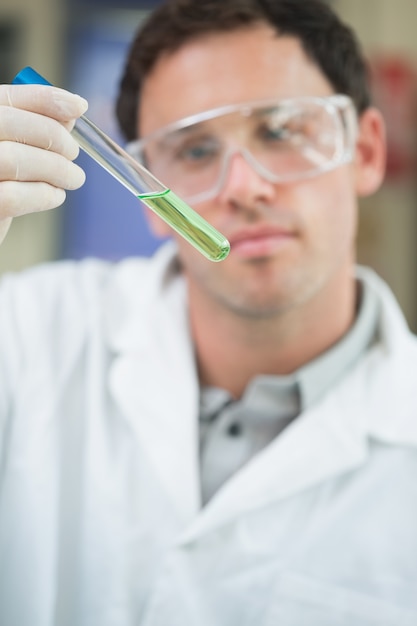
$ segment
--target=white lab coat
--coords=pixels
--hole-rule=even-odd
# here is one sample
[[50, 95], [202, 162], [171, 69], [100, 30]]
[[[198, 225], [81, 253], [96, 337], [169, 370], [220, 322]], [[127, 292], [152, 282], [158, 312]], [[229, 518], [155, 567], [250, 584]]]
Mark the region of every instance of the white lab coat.
[[198, 447], [198, 388], [187, 322], [185, 289], [181, 279], [166, 279], [166, 266], [172, 252], [167, 246], [152, 261], [128, 260], [114, 266], [94, 261], [42, 267], [3, 281], [0, 299], [0, 626], [417, 626], [417, 347], [388, 288], [370, 270], [360, 272], [382, 303], [381, 344], [373, 348], [321, 402], [302, 415], [226, 484], [204, 509], [200, 509]]

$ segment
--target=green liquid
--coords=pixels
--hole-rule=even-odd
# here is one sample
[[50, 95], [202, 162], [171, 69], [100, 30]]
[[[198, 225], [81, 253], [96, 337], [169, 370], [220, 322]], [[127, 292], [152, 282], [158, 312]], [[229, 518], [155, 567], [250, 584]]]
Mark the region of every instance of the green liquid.
[[167, 189], [162, 192], [158, 192], [150, 194], [141, 194], [137, 196], [144, 203], [155, 212], [175, 230], [208, 259], [214, 261], [220, 261], [226, 258], [230, 251], [230, 245], [227, 239], [175, 194], [171, 190]]

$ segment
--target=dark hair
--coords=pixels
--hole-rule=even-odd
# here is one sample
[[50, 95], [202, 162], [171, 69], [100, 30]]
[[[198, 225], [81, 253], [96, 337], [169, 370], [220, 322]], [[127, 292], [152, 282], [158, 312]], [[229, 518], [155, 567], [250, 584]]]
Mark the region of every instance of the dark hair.
[[137, 134], [137, 114], [142, 83], [162, 54], [176, 51], [184, 44], [200, 36], [216, 32], [228, 32], [260, 23], [267, 23], [275, 29], [278, 35], [292, 35], [299, 39], [306, 53], [318, 66], [337, 92], [349, 95], [353, 100], [359, 115], [370, 105], [370, 94], [368, 69], [359, 44], [352, 29], [344, 24], [324, 0], [167, 0], [153, 11], [139, 30], [131, 46], [121, 81], [116, 111], [120, 127], [127, 140], [133, 140]]

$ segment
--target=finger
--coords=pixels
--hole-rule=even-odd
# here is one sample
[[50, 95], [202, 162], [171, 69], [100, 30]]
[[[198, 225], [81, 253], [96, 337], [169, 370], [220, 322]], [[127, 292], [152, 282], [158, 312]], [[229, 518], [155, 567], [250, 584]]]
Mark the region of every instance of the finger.
[[76, 164], [59, 154], [34, 147], [3, 140], [0, 144], [0, 181], [46, 182], [56, 187], [67, 189], [77, 189], [85, 182], [85, 175], [82, 169]]
[[88, 107], [87, 101], [79, 96], [62, 89], [53, 86], [39, 85], [0, 85], [0, 105], [2, 105], [34, 112], [53, 118], [61, 122], [66, 122], [78, 117], [84, 113]]
[[34, 182], [20, 182], [6, 181], [0, 183], [0, 214], [3, 218], [0, 222], [0, 231], [2, 223], [7, 225], [12, 218], [34, 212], [38, 212], [55, 208], [63, 204], [66, 198], [66, 194], [65, 190], [46, 183]]
[[23, 110], [12, 108], [8, 106], [0, 105], [0, 140], [7, 141], [14, 141], [59, 153], [71, 160], [75, 159], [78, 155], [79, 151], [79, 145], [62, 124], [48, 117]]

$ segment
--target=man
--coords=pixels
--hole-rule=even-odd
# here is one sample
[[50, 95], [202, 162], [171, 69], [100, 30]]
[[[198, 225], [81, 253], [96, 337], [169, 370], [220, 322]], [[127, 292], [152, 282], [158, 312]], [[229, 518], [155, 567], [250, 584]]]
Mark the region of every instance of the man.
[[[0, 549], [2, 557], [0, 622], [9, 625], [202, 625], [405, 625], [417, 624], [417, 402], [415, 391], [417, 347], [388, 288], [369, 270], [355, 268], [354, 244], [357, 221], [357, 197], [374, 192], [382, 181], [385, 155], [383, 120], [369, 100], [365, 64], [351, 31], [320, 0], [172, 0], [155, 11], [133, 44], [121, 85], [117, 113], [133, 154], [231, 240], [231, 253], [225, 261], [211, 264], [177, 235], [150, 260], [130, 260], [114, 265], [92, 261], [51, 265], [4, 279], [1, 294], [1, 418]], [[0, 203], [5, 231], [14, 214], [53, 207], [63, 201], [64, 190], [82, 185], [83, 175], [72, 162], [78, 150], [67, 131], [86, 106], [78, 97], [49, 87], [4, 85], [1, 92]], [[153, 215], [148, 216], [157, 232], [166, 235], [169, 229]]]

